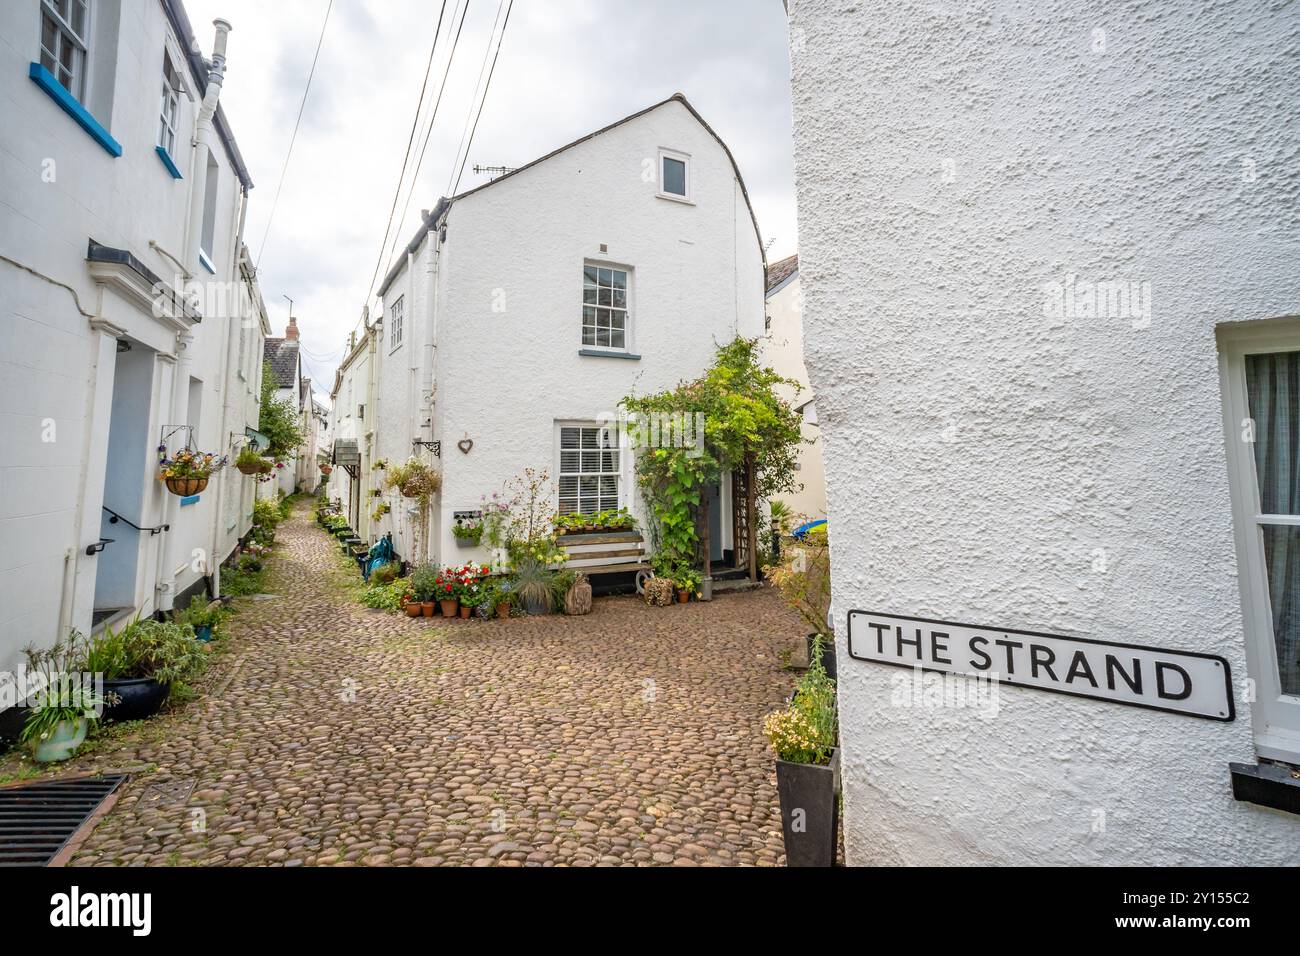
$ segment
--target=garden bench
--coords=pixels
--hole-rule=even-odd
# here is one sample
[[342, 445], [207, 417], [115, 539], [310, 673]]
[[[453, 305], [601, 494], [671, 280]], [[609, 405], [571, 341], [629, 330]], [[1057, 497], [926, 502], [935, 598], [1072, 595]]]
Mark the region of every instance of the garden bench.
[[602, 531], [598, 532], [560, 535], [556, 540], [558, 545], [567, 555], [562, 567], [589, 575], [607, 573], [633, 573], [650, 569], [641, 532], [634, 530], [622, 531]]

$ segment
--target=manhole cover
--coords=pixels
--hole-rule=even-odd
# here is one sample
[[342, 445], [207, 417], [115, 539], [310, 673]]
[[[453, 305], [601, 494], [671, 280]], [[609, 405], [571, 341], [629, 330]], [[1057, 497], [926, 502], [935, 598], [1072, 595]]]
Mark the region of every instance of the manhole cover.
[[45, 781], [0, 790], [0, 866], [43, 866], [49, 863], [77, 832], [101, 804], [127, 777], [120, 774], [100, 777]]
[[195, 778], [189, 778], [165, 782], [151, 783], [139, 796], [137, 806], [146, 809], [183, 805], [188, 802], [196, 786]]

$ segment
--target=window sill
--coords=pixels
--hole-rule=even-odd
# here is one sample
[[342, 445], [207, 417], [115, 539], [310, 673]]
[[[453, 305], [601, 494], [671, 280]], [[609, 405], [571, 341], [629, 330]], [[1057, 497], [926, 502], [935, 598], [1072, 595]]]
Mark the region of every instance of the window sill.
[[122, 147], [76, 98], [71, 95], [46, 68], [36, 61], [29, 66], [29, 77], [48, 95], [107, 152], [115, 158], [122, 155]]
[[207, 253], [202, 250], [200, 250], [198, 259], [201, 265], [211, 274], [215, 275], [216, 273], [215, 267]]
[[688, 197], [679, 195], [662, 192], [656, 194], [657, 198], [692, 206], [697, 205], [694, 201]]
[[1229, 763], [1233, 794], [1236, 800], [1255, 804], [1300, 815], [1300, 778], [1286, 767], [1274, 764], [1259, 764]]
[[579, 356], [591, 357], [612, 358], [630, 360], [639, 360], [642, 356], [625, 351], [621, 351], [597, 348], [590, 348], [584, 347], [579, 349]]
[[163, 165], [174, 179], [178, 180], [183, 179], [182, 174], [165, 148], [160, 145], [155, 147], [155, 151]]

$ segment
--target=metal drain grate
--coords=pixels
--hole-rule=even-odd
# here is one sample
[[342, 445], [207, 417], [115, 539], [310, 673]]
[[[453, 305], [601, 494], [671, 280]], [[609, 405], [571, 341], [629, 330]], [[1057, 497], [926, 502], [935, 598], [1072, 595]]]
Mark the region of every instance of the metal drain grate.
[[108, 796], [126, 780], [126, 775], [119, 774], [64, 780], [51, 780], [0, 790], [0, 866], [44, 866], [52, 860]]

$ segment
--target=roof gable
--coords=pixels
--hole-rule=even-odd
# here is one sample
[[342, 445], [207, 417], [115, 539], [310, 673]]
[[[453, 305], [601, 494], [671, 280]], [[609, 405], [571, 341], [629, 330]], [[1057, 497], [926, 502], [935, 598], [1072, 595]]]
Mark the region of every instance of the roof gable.
[[425, 217], [422, 224], [405, 248], [404, 253], [388, 271], [377, 293], [382, 298], [404, 267], [407, 256], [415, 253], [428, 233], [439, 227], [454, 203], [498, 184], [586, 142], [673, 102], [680, 103], [689, 113], [719, 144], [730, 163], [750, 215], [757, 244], [766, 270], [766, 256], [755, 212], [738, 165], [728, 146], [680, 92], [569, 143], [490, 181], [449, 198], [441, 197], [432, 212]]

